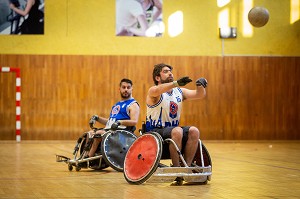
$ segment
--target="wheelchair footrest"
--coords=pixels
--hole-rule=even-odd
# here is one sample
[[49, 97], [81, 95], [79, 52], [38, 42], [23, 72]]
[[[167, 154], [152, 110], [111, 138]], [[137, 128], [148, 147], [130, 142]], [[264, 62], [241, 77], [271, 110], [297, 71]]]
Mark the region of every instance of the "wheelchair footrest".
[[78, 163], [87, 162], [98, 159], [101, 159], [102, 157], [102, 155], [97, 155], [99, 156], [87, 157], [89, 158], [75, 159], [69, 159], [67, 162], [73, 165], [77, 165]]
[[56, 155], [56, 162], [66, 162], [66, 163], [71, 159], [65, 156], [60, 155]]
[[181, 177], [187, 182], [205, 182], [210, 179], [211, 174], [212, 174], [211, 170], [211, 166], [207, 166], [209, 167], [167, 167], [159, 168], [157, 169], [149, 180], [149, 182], [170, 182], [174, 181], [177, 177]]

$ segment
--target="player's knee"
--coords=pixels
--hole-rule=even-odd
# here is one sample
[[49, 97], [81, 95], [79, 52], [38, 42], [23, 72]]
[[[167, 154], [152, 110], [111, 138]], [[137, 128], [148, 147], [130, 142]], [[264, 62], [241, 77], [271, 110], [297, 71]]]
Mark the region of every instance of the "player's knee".
[[200, 137], [200, 133], [198, 129], [199, 128], [197, 128], [193, 126], [191, 128], [190, 126], [188, 137], [189, 135], [189, 139], [196, 140], [198, 140]]
[[182, 128], [177, 128], [177, 127], [173, 129], [171, 133], [171, 138], [174, 140], [181, 140], [183, 136], [183, 132]]

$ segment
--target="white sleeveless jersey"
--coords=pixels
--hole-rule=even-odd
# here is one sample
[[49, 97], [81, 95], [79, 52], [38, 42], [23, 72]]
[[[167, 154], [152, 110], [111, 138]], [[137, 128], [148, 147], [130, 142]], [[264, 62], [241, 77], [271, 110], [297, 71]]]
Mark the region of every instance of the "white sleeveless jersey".
[[179, 124], [180, 116], [182, 108], [183, 96], [182, 91], [180, 88], [176, 87], [177, 88], [173, 88], [171, 92], [166, 92], [162, 94], [158, 103], [154, 105], [151, 106], [147, 104], [146, 130], [146, 131], [150, 131], [155, 128], [160, 128], [170, 126], [178, 126]]

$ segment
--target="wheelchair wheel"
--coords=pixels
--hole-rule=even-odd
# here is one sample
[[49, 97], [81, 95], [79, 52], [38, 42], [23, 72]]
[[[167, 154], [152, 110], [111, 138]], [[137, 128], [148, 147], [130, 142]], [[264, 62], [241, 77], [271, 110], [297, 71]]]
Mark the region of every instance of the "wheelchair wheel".
[[137, 140], [132, 144], [127, 153], [125, 158], [124, 165], [124, 176], [127, 182], [131, 184], [141, 184], [150, 178], [151, 176], [156, 170], [160, 161], [162, 152], [162, 144], [160, 139], [157, 134], [154, 133], [150, 134], [145, 134], [137, 138]]
[[129, 148], [136, 139], [137, 137], [136, 135], [128, 131], [122, 130], [118, 130], [114, 132], [110, 131], [104, 135], [104, 136], [101, 143], [101, 151], [104, 159], [107, 164], [117, 171], [123, 171], [124, 164], [124, 160], [127, 152]]
[[[209, 166], [209, 164], [212, 168], [212, 163], [211, 158], [207, 149], [203, 143], [202, 144], [202, 151], [204, 166]], [[199, 143], [194, 159], [194, 163], [199, 166], [203, 166], [202, 165], [200, 153], [200, 148]]]

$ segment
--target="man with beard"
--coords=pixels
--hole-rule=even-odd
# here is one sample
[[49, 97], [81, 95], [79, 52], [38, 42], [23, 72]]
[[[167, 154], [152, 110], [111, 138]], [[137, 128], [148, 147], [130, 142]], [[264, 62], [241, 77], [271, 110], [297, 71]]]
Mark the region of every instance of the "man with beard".
[[[184, 86], [192, 81], [189, 77], [183, 77], [174, 82], [172, 71], [173, 67], [169, 65], [161, 63], [154, 66], [153, 75], [153, 80], [156, 86], [152, 86], [148, 91], [146, 100], [147, 106], [146, 131], [151, 131], [159, 133], [163, 139], [170, 138], [175, 142], [184, 155], [185, 160], [189, 167], [191, 165], [198, 146], [198, 141], [200, 134], [199, 130], [193, 126], [179, 126], [180, 116], [182, 108], [182, 102], [185, 100], [201, 99], [205, 97], [206, 93], [205, 87], [207, 86], [207, 80], [204, 78], [199, 78], [196, 82], [196, 89], [192, 90], [180, 87]], [[180, 166], [179, 156], [173, 144], [169, 144], [169, 148], [170, 156], [172, 160], [172, 164], [175, 168]]]
[[[90, 124], [94, 124], [96, 122], [106, 125], [105, 128], [97, 131], [96, 134], [104, 134], [106, 130], [110, 129], [115, 130], [119, 127], [123, 126], [125, 130], [133, 132], [138, 121], [140, 110], [139, 104], [137, 102], [132, 96], [132, 81], [128, 79], [122, 79], [120, 82], [120, 88], [119, 88], [121, 100], [115, 104], [112, 108], [110, 113], [110, 117], [108, 118], [101, 117], [97, 115], [92, 116], [91, 121], [90, 119]], [[88, 155], [90, 157], [94, 156], [98, 146], [101, 141], [101, 138], [94, 138], [93, 143]], [[89, 132], [90, 136], [94, 133], [93, 131]]]

